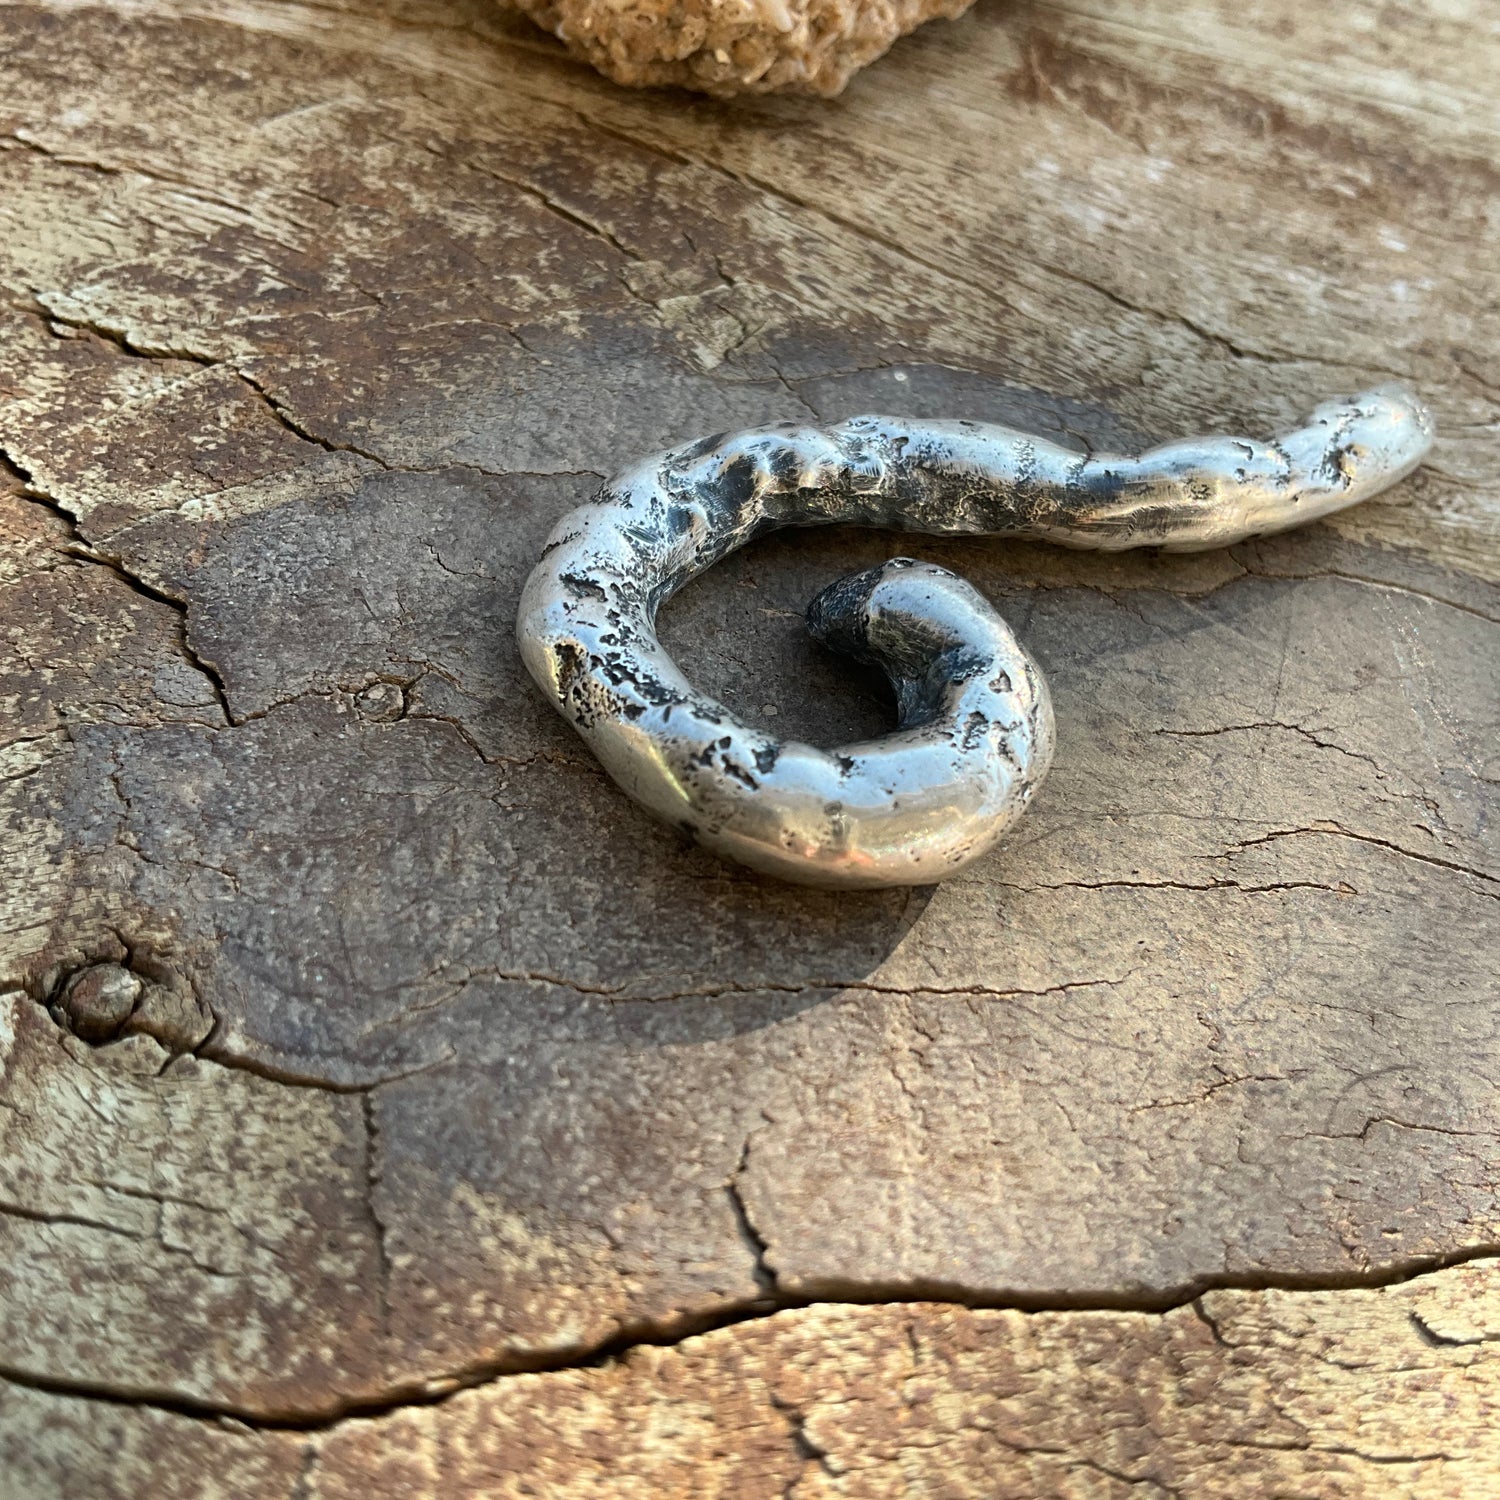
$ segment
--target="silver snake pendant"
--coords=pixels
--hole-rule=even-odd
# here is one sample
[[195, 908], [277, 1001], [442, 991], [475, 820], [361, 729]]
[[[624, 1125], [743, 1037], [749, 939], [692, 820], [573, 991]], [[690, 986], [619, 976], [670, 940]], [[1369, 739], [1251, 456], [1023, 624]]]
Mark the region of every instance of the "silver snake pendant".
[[1431, 415], [1409, 389], [1391, 386], [1319, 407], [1304, 427], [1268, 443], [1220, 436], [1169, 443], [1134, 457], [1080, 454], [999, 425], [857, 417], [824, 429], [787, 424], [706, 438], [650, 458], [618, 475], [556, 527], [522, 593], [517, 641], [531, 675], [623, 789], [650, 812], [720, 854], [779, 878], [836, 888], [928, 885], [949, 878], [988, 851], [1023, 812], [1049, 767], [1055, 736], [1048, 690], [1039, 670], [986, 599], [966, 581], [937, 566], [902, 558], [831, 584], [808, 607], [809, 630], [826, 645], [883, 668], [896, 691], [900, 724], [892, 735], [828, 750], [777, 738], [693, 687], [658, 642], [657, 611], [680, 586], [747, 542], [779, 527], [853, 523], [920, 533], [1041, 537], [1073, 548], [1203, 550], [1298, 526], [1373, 496], [1414, 471], [1433, 444]]

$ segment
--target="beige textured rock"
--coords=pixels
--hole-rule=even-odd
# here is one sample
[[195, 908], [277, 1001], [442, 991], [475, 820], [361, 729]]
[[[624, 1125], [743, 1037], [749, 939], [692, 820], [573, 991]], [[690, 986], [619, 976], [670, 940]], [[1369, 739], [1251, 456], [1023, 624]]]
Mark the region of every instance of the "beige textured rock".
[[[1500, 30], [1480, 8], [997, 4], [908, 39], [902, 66], [830, 103], [782, 96], [734, 104], [617, 89], [489, 0], [24, 0], [0, 10], [0, 1212], [0, 1496], [330, 1496], [408, 1466], [400, 1500], [512, 1490], [671, 1493], [688, 1455], [726, 1494], [1124, 1493], [1110, 1469], [1183, 1493], [1244, 1494], [1486, 1493], [1500, 1138], [1496, 854], [1500, 273], [1493, 232]], [[1307, 531], [1202, 557], [1108, 556], [851, 532], [776, 536], [724, 563], [665, 612], [665, 639], [704, 686], [791, 734], [834, 743], [886, 727], [880, 692], [810, 646], [799, 611], [835, 575], [909, 549], [960, 570], [995, 599], [1050, 674], [1062, 736], [1052, 780], [998, 856], [936, 893], [814, 894], [741, 876], [636, 814], [530, 688], [510, 643], [517, 591], [555, 519], [626, 458], [710, 430], [874, 411], [1000, 419], [1103, 447], [1200, 428], [1273, 429], [1321, 397], [1393, 375], [1429, 394], [1443, 435], [1433, 463], [1396, 493]], [[800, 1405], [828, 1474], [765, 1392]], [[909, 1378], [908, 1319], [932, 1371], [929, 1400]], [[983, 1402], [1013, 1389], [1032, 1439]], [[991, 1312], [823, 1304], [972, 1303]]]
[[779, 91], [837, 95], [855, 73], [885, 53], [892, 43], [932, 18], [960, 16], [974, 0], [619, 0], [510, 0], [516, 7], [615, 82], [639, 86], [677, 85], [720, 97]]

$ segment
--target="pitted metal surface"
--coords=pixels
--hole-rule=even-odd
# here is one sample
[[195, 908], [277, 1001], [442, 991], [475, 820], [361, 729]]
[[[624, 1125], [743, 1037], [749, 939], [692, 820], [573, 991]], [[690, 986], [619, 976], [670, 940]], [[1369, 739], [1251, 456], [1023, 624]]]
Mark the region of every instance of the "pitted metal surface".
[[1432, 446], [1430, 414], [1409, 390], [1393, 386], [1317, 408], [1306, 426], [1269, 443], [1219, 436], [1170, 443], [1134, 457], [1080, 454], [1002, 426], [970, 422], [912, 422], [866, 415], [823, 429], [788, 424], [704, 439], [649, 459], [617, 476], [557, 526], [525, 588], [516, 628], [529, 672], [621, 786], [644, 807], [718, 853], [780, 878], [827, 886], [870, 887], [937, 883], [986, 853], [1024, 810], [1051, 762], [1054, 722], [1043, 676], [984, 597], [948, 570], [902, 558], [829, 586], [810, 606], [809, 627], [824, 643], [882, 667], [896, 689], [900, 725], [891, 736], [827, 750], [775, 737], [691, 686], [656, 638], [656, 613], [676, 589], [746, 542], [779, 527], [850, 523], [932, 534], [986, 534], [1045, 539], [1075, 548], [1202, 550], [1297, 526], [1369, 498], [1414, 471]]

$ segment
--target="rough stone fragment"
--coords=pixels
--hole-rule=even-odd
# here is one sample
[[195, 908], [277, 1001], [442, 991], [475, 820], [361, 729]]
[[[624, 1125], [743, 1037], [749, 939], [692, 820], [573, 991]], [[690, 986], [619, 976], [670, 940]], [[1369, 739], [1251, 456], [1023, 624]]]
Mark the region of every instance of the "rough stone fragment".
[[885, 53], [894, 41], [931, 19], [959, 17], [974, 0], [624, 0], [510, 0], [518, 8], [617, 83], [639, 86], [677, 85], [720, 97], [781, 91], [836, 96], [854, 74]]

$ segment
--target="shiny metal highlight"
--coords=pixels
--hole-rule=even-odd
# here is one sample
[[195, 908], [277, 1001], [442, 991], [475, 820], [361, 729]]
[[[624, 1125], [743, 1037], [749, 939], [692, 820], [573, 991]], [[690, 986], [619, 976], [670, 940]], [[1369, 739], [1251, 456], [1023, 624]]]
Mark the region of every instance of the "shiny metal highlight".
[[828, 751], [774, 737], [693, 688], [657, 641], [656, 612], [678, 587], [751, 539], [781, 526], [860, 524], [934, 534], [987, 534], [1046, 539], [1075, 548], [1201, 550], [1300, 525], [1370, 497], [1414, 471], [1432, 446], [1432, 419], [1410, 390], [1387, 387], [1318, 409], [1305, 427], [1269, 443], [1220, 436], [1169, 443], [1138, 456], [1082, 455], [998, 425], [860, 417], [823, 429], [788, 424], [707, 438], [654, 457], [617, 476], [557, 526], [523, 592], [517, 627], [520, 651], [534, 679], [622, 787], [647, 809], [718, 853], [780, 878], [842, 888], [930, 884], [951, 876], [989, 850], [1024, 809], [1050, 765], [1054, 723], [1043, 677], [985, 598], [943, 568], [902, 559], [831, 585], [810, 606], [809, 628], [828, 644], [883, 667], [896, 689], [901, 723], [893, 735]]

